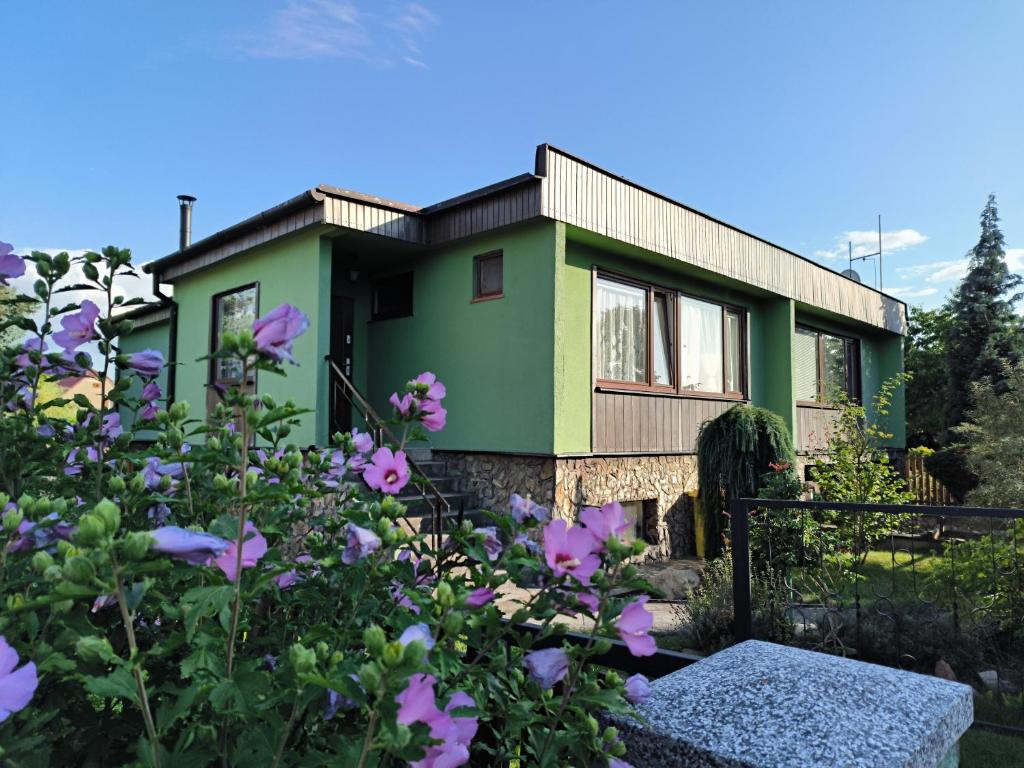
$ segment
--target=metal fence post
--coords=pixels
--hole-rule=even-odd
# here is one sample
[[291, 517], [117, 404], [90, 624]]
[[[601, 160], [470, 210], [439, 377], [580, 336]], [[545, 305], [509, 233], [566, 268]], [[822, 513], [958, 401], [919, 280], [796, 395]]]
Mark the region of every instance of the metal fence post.
[[733, 572], [734, 634], [738, 643], [752, 638], [752, 608], [750, 572], [749, 521], [748, 500], [738, 499], [729, 500], [730, 530]]

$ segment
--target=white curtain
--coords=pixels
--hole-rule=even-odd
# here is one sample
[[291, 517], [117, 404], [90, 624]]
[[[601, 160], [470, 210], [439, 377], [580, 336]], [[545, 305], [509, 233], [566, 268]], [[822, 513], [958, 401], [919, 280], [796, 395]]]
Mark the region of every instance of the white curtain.
[[722, 325], [722, 306], [681, 296], [680, 302], [681, 328], [679, 345], [681, 360], [681, 385], [683, 389], [702, 392], [723, 392]]
[[598, 378], [626, 382], [643, 382], [647, 381], [646, 370], [646, 293], [644, 289], [599, 278], [597, 291], [598, 333]]
[[794, 338], [795, 376], [795, 396], [798, 401], [814, 401], [818, 399], [818, 336], [816, 332], [797, 328]]

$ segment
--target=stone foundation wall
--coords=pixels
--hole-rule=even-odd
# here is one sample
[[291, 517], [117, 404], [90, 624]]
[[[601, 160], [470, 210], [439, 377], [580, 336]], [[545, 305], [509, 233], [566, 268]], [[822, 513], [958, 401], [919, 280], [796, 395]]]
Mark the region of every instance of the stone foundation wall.
[[479, 508], [494, 511], [507, 510], [511, 493], [517, 493], [524, 497], [528, 495], [536, 502], [548, 508], [552, 507], [554, 498], [555, 459], [551, 457], [542, 457], [484, 453], [464, 453], [444, 451], [434, 451], [434, 458], [445, 462], [449, 473], [462, 475], [459, 491], [474, 492]]
[[646, 559], [692, 556], [694, 549], [693, 512], [687, 492], [697, 488], [697, 472], [696, 457], [692, 455], [592, 457], [574, 459], [558, 459], [555, 468], [555, 485], [554, 514], [571, 520], [576, 518], [583, 506], [598, 506], [613, 501], [649, 501], [649, 519], [645, 520], [645, 535], [649, 543]]
[[459, 490], [474, 493], [480, 508], [494, 511], [507, 510], [510, 494], [528, 495], [536, 502], [552, 510], [553, 515], [574, 522], [583, 506], [600, 506], [611, 501], [648, 501], [643, 531], [649, 543], [645, 559], [692, 556], [694, 552], [693, 509], [687, 493], [697, 488], [696, 456], [690, 455], [564, 458], [520, 456], [505, 454], [434, 451], [434, 459], [446, 462], [448, 474], [461, 475]]

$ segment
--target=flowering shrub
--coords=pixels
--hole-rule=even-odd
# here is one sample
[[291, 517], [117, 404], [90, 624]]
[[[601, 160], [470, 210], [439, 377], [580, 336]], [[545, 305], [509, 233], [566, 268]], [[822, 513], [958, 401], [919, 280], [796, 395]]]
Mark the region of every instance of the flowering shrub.
[[[287, 439], [303, 408], [232, 388], [208, 420], [191, 419], [186, 402], [165, 406], [156, 380], [165, 363], [157, 351], [122, 355], [116, 343], [132, 326], [117, 310], [135, 304], [116, 295], [116, 279], [132, 271], [129, 252], [111, 247], [80, 259], [86, 282], [70, 287], [95, 291], [98, 300], [60, 306], [61, 289], [73, 265], [67, 254], [18, 256], [0, 243], [0, 280], [35, 269], [35, 314], [2, 322], [27, 334], [21, 345], [0, 351], [0, 508], [0, 762], [11, 765], [336, 766], [407, 765], [424, 768], [517, 760], [521, 766], [627, 765], [615, 728], [602, 728], [594, 715], [626, 712], [650, 693], [643, 676], [623, 677], [587, 662], [621, 638], [635, 656], [654, 653], [643, 583], [627, 560], [644, 545], [623, 543], [625, 518], [619, 504], [585, 511], [582, 526], [551, 519], [547, 510], [520, 496], [480, 528], [466, 522], [447, 531], [441, 553], [413, 531], [394, 496], [416, 480], [403, 446], [445, 426], [444, 385], [427, 372], [392, 397], [397, 444], [376, 446], [365, 433], [337, 434], [331, 448], [301, 452]], [[281, 375], [309, 321], [299, 309], [284, 304], [238, 335], [226, 334], [214, 357], [233, 359], [247, 381], [252, 370]], [[64, 401], [39, 397], [44, 376], [98, 375], [103, 391], [98, 407], [76, 397], [77, 415], [69, 422], [50, 416]], [[585, 644], [562, 642], [558, 614], [584, 615], [591, 627]], [[151, 444], [134, 442], [134, 425], [158, 436]], [[507, 585], [522, 585], [523, 599], [499, 598]], [[109, 391], [103, 382], [115, 367], [120, 375]]]

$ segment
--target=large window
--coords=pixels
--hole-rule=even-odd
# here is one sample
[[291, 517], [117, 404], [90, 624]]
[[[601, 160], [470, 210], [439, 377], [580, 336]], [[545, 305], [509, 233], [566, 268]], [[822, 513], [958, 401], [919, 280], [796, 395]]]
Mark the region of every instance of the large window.
[[738, 309], [689, 297], [677, 292], [601, 275], [595, 281], [595, 338], [596, 378], [601, 383], [633, 389], [651, 389], [657, 391], [742, 397], [745, 390], [744, 314]]
[[[258, 309], [258, 284], [251, 284], [214, 296], [213, 301], [211, 339], [211, 354], [219, 348], [222, 335], [227, 332], [238, 334], [243, 330], [250, 329], [257, 317]], [[242, 376], [241, 362], [235, 359], [211, 359], [210, 378], [212, 383], [239, 383]]]
[[859, 399], [859, 349], [857, 340], [826, 333], [818, 330], [798, 326], [795, 330], [795, 382], [796, 398], [798, 402], [826, 404], [834, 402], [841, 394], [853, 400]]

